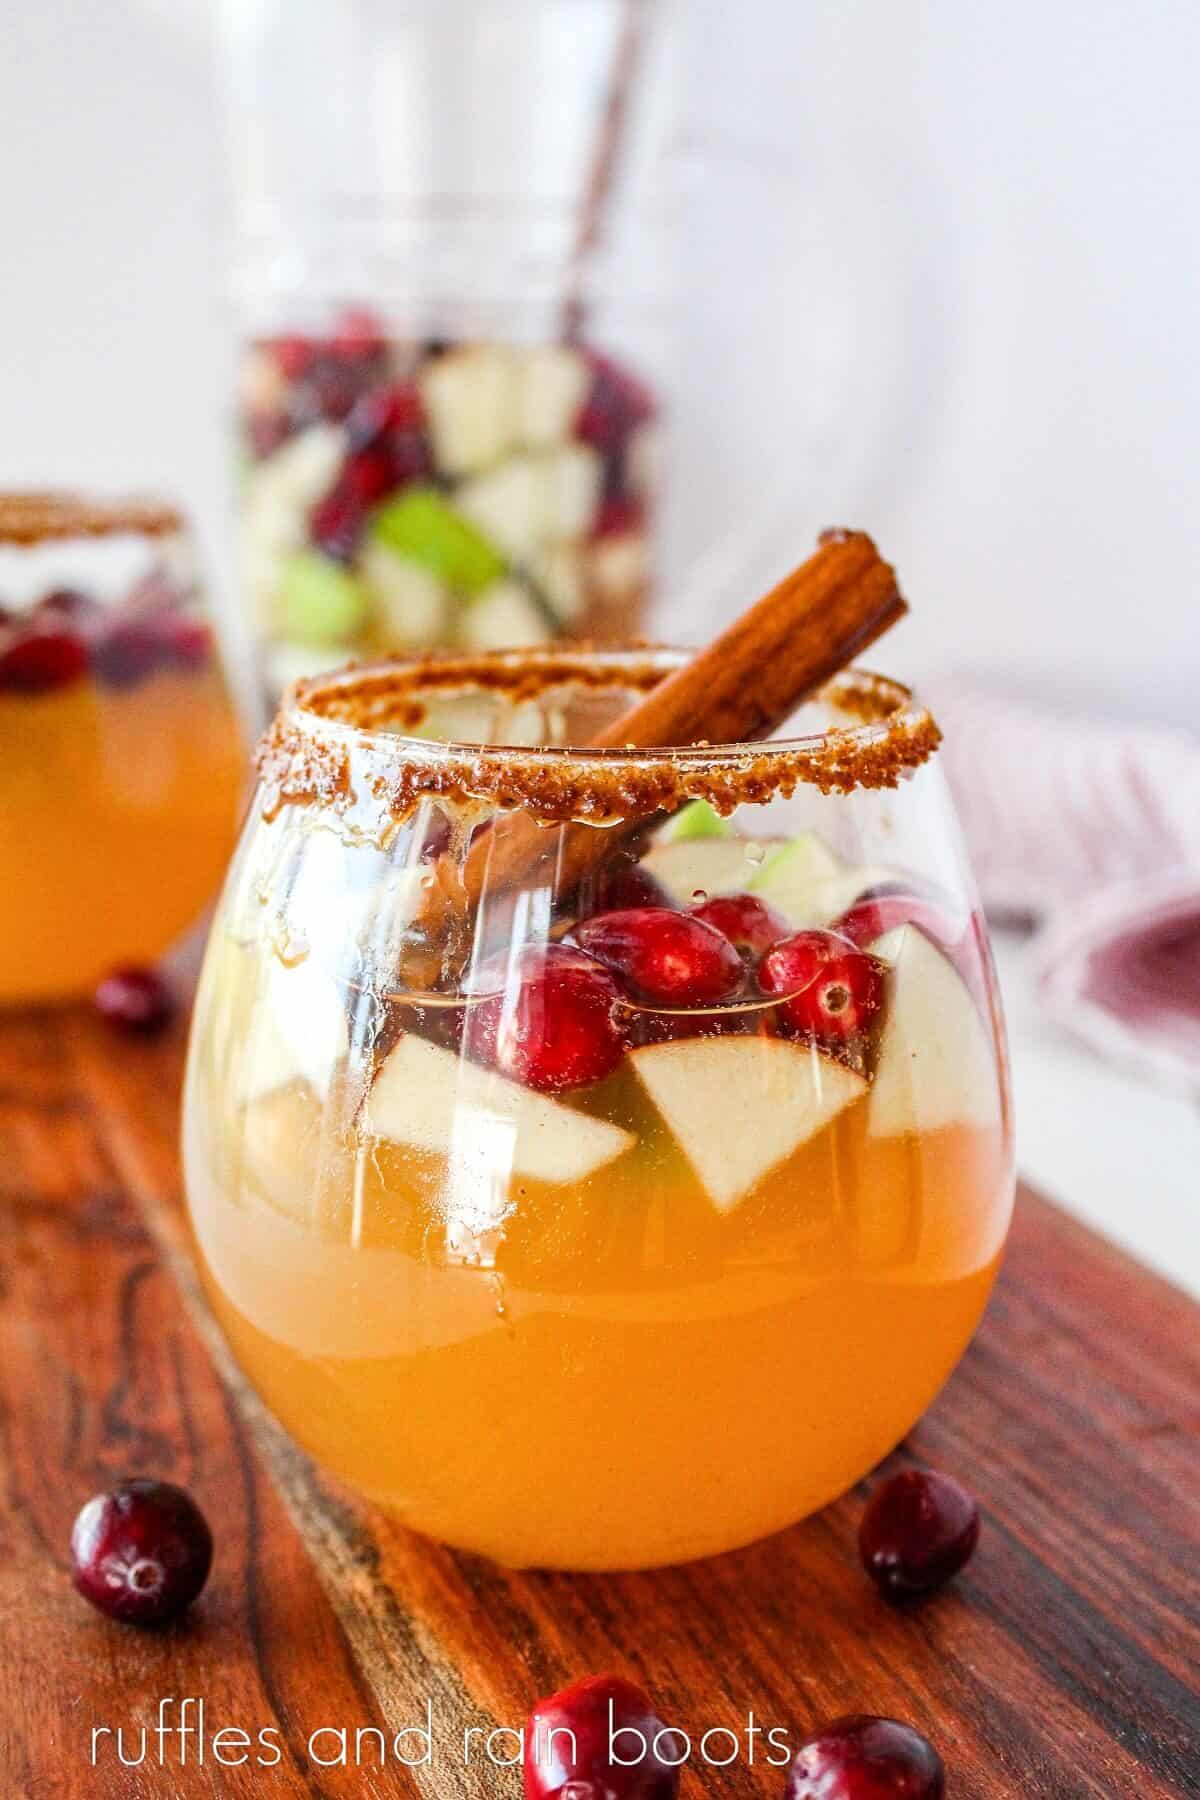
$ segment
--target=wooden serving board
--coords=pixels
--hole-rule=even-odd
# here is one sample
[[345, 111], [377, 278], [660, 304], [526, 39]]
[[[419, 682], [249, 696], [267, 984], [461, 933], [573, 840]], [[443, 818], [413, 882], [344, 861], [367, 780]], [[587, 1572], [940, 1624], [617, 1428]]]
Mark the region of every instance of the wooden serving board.
[[[88, 1014], [9, 1015], [0, 1025], [0, 1789], [2, 1800], [88, 1797], [518, 1795], [511, 1737], [486, 1732], [521, 1725], [533, 1700], [578, 1674], [616, 1667], [644, 1681], [667, 1719], [694, 1736], [721, 1725], [738, 1733], [738, 1760], [721, 1770], [696, 1759], [684, 1775], [684, 1796], [782, 1795], [780, 1770], [746, 1759], [746, 1713], [799, 1739], [816, 1723], [851, 1709], [894, 1714], [922, 1728], [944, 1753], [953, 1800], [1135, 1800], [1200, 1794], [1200, 1308], [1026, 1191], [1001, 1286], [977, 1341], [945, 1393], [894, 1461], [927, 1460], [960, 1474], [982, 1497], [986, 1530], [976, 1559], [953, 1586], [911, 1612], [888, 1609], [861, 1575], [853, 1545], [861, 1491], [804, 1525], [744, 1552], [666, 1572], [612, 1577], [509, 1573], [419, 1540], [337, 1489], [284, 1440], [232, 1372], [192, 1277], [175, 1142], [183, 1030], [157, 1046], [119, 1044]], [[65, 1549], [75, 1509], [93, 1491], [126, 1472], [172, 1477], [193, 1491], [213, 1524], [218, 1550], [211, 1584], [189, 1618], [158, 1634], [115, 1626], [92, 1612], [71, 1590]], [[424, 1717], [433, 1706], [432, 1758], [423, 1767], [378, 1766], [380, 1742]], [[181, 1700], [204, 1701], [205, 1762], [198, 1762], [197, 1733], [147, 1737], [145, 1761], [123, 1767], [140, 1749], [140, 1727], [178, 1723]], [[247, 1733], [250, 1761], [218, 1763], [211, 1740], [222, 1727]], [[357, 1768], [328, 1767], [342, 1742], [321, 1728], [363, 1729]], [[239, 1738], [224, 1737], [226, 1758], [246, 1751]], [[728, 1756], [732, 1740], [711, 1739], [712, 1756]]]

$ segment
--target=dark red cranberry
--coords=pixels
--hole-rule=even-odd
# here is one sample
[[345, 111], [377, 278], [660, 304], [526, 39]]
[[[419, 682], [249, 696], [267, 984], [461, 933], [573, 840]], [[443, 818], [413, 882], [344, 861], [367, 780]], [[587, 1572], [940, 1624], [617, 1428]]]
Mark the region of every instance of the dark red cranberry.
[[395, 467], [390, 445], [385, 439], [358, 451], [347, 458], [339, 485], [344, 486], [362, 508], [367, 510], [396, 487]]
[[115, 969], [102, 979], [95, 991], [94, 1004], [100, 1015], [114, 1028], [131, 1035], [152, 1036], [163, 1030], [173, 1016], [175, 1004], [170, 988], [155, 970], [131, 965]]
[[157, 618], [153, 613], [116, 618], [94, 647], [94, 665], [97, 676], [107, 686], [118, 689], [130, 688], [143, 681], [166, 660]]
[[213, 643], [211, 626], [205, 619], [173, 610], [160, 615], [159, 624], [160, 641], [164, 659], [178, 669], [190, 671], [206, 667], [213, 658]]
[[664, 1006], [707, 1007], [732, 998], [743, 984], [743, 964], [735, 949], [721, 933], [688, 914], [656, 908], [641, 907], [599, 914], [576, 923], [571, 940], [618, 974], [634, 997]]
[[356, 404], [347, 423], [347, 436], [352, 452], [376, 443], [382, 436], [422, 429], [424, 422], [424, 410], [419, 387], [413, 382], [397, 382], [365, 394]]
[[331, 340], [331, 348], [336, 356], [349, 360], [355, 360], [374, 357], [387, 346], [382, 324], [375, 313], [363, 306], [347, 306], [341, 312], [336, 322]]
[[281, 373], [290, 381], [295, 380], [306, 374], [312, 365], [316, 352], [313, 342], [308, 338], [298, 335], [288, 335], [271, 340], [267, 347]]
[[347, 420], [363, 389], [362, 375], [354, 362], [323, 353], [306, 376], [304, 400], [300, 410], [303, 417], [314, 415], [339, 425]]
[[583, 911], [589, 914], [645, 907], [678, 910], [674, 901], [664, 886], [643, 866], [626, 861], [614, 863], [602, 869], [594, 883]]
[[618, 989], [603, 964], [567, 945], [526, 945], [511, 962], [503, 955], [476, 972], [470, 991], [487, 996], [470, 1008], [466, 1030], [469, 1054], [494, 1065], [510, 1077], [542, 1092], [564, 1091], [599, 1079], [614, 1071], [624, 1052], [624, 1039], [617, 1018]]
[[861, 1518], [858, 1546], [864, 1567], [886, 1597], [895, 1600], [932, 1591], [954, 1576], [971, 1559], [980, 1533], [980, 1514], [976, 1499], [953, 1478], [934, 1471], [913, 1469], [899, 1473], [876, 1488]]
[[864, 1715], [851, 1715], [831, 1722], [800, 1747], [788, 1773], [784, 1800], [941, 1800], [945, 1792], [945, 1773], [941, 1758], [928, 1740], [909, 1726], [890, 1719]]
[[142, 1625], [159, 1625], [177, 1616], [199, 1595], [209, 1575], [213, 1551], [212, 1535], [203, 1514], [185, 1491], [171, 1483], [131, 1478], [89, 1500], [78, 1513], [72, 1530], [70, 1550], [74, 1585], [84, 1598], [112, 1619]]
[[776, 1011], [782, 1029], [788, 1034], [807, 1038], [834, 1048], [845, 1044], [862, 1034], [879, 1007], [884, 986], [881, 966], [847, 939], [827, 930], [808, 930], [782, 940], [767, 951], [759, 965], [758, 980], [763, 993], [782, 997]]
[[399, 488], [428, 476], [432, 469], [432, 458], [428, 440], [422, 431], [413, 429], [394, 432], [389, 439], [393, 488]]
[[714, 897], [690, 910], [692, 915], [721, 932], [740, 952], [756, 958], [789, 934], [791, 927], [787, 919], [776, 909], [756, 896], [744, 893]]
[[348, 483], [340, 480], [333, 489], [314, 505], [309, 514], [308, 525], [310, 540], [334, 561], [349, 563], [356, 553], [364, 524], [364, 509]]
[[47, 693], [68, 686], [83, 676], [88, 666], [88, 647], [76, 631], [48, 621], [27, 626], [5, 644], [0, 641], [0, 692], [20, 693], [30, 695]]
[[865, 891], [832, 928], [860, 947], [865, 947], [889, 931], [908, 924], [916, 926], [944, 949], [951, 949], [961, 935], [945, 897], [933, 890], [926, 891], [898, 882], [880, 884]]
[[645, 507], [642, 501], [634, 497], [625, 496], [605, 499], [598, 512], [592, 530], [593, 537], [597, 539], [643, 531], [646, 525]]
[[626, 439], [637, 425], [653, 417], [656, 410], [654, 399], [648, 388], [608, 358], [592, 351], [593, 381], [575, 423], [575, 435], [602, 450], [610, 450]]
[[524, 1784], [525, 1800], [675, 1800], [686, 1745], [660, 1719], [647, 1695], [633, 1683], [613, 1674], [582, 1678], [535, 1705], [525, 1729]]

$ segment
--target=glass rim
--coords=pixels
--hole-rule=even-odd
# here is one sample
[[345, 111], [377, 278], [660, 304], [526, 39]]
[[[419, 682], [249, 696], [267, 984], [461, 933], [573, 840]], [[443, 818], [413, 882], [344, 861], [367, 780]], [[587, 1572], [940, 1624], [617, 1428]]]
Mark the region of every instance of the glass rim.
[[645, 693], [689, 660], [690, 651], [666, 647], [602, 648], [566, 645], [486, 653], [397, 657], [335, 670], [292, 684], [258, 750], [259, 775], [274, 804], [350, 805], [354, 758], [370, 758], [372, 800], [405, 817], [423, 797], [479, 802], [527, 811], [549, 822], [571, 819], [599, 822], [706, 798], [721, 814], [792, 791], [802, 781], [832, 793], [893, 786], [935, 754], [941, 735], [932, 715], [905, 684], [857, 667], [841, 672], [810, 698], [847, 715], [848, 722], [788, 737], [738, 743], [616, 747], [563, 744], [543, 746], [433, 739], [412, 734], [429, 696], [493, 693], [515, 703], [572, 691]]

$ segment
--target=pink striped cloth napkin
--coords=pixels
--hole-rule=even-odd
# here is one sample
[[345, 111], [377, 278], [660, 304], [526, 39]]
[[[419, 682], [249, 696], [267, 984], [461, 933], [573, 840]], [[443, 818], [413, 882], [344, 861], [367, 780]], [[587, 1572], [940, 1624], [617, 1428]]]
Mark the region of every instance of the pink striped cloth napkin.
[[1037, 967], [1040, 990], [1049, 1014], [1101, 1053], [1162, 1084], [1200, 1095], [1200, 742], [1183, 735], [1072, 718], [996, 692], [966, 677], [931, 683], [924, 690], [945, 733], [944, 758], [985, 906], [994, 918], [1030, 917], [1038, 927]]

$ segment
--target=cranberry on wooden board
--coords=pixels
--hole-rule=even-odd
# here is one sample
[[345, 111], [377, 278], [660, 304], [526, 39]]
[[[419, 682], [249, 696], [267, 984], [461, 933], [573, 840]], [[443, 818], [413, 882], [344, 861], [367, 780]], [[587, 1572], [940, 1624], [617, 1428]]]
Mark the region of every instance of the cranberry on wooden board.
[[887, 1598], [898, 1599], [930, 1592], [954, 1576], [972, 1556], [980, 1533], [980, 1508], [972, 1495], [953, 1478], [932, 1470], [903, 1471], [879, 1485], [871, 1495], [860, 1522], [859, 1549], [864, 1568]]
[[97, 986], [94, 996], [96, 1010], [107, 1023], [122, 1033], [135, 1036], [155, 1036], [166, 1027], [174, 1013], [174, 998], [168, 985], [154, 969], [129, 965], [111, 971]]
[[829, 931], [808, 929], [783, 940], [769, 949], [759, 965], [758, 980], [763, 993], [781, 996], [777, 1011], [781, 1025], [787, 1032], [835, 1048], [856, 1038], [868, 1025], [879, 1006], [883, 989], [883, 974], [879, 964], [844, 937]]
[[945, 1773], [941, 1758], [927, 1739], [907, 1725], [894, 1720], [866, 1715], [852, 1715], [831, 1722], [800, 1747], [789, 1771], [785, 1787], [785, 1800], [941, 1800], [945, 1792]]
[[655, 1712], [647, 1695], [636, 1684], [612, 1674], [586, 1677], [536, 1703], [525, 1728], [524, 1781], [525, 1800], [673, 1800], [678, 1791], [683, 1746]]
[[111, 1619], [142, 1625], [159, 1625], [177, 1616], [198, 1596], [208, 1578], [213, 1554], [212, 1535], [203, 1514], [185, 1491], [169, 1482], [130, 1478], [89, 1500], [77, 1515], [71, 1534], [72, 1579], [81, 1595]]
[[574, 942], [615, 972], [635, 997], [665, 1006], [704, 1007], [719, 1004], [736, 994], [743, 983], [743, 965], [733, 945], [721, 933], [692, 915], [656, 908], [640, 907], [594, 915], [576, 924], [571, 935]]
[[567, 945], [527, 945], [510, 964], [505, 954], [476, 972], [471, 984], [472, 992], [484, 995], [468, 1011], [465, 1033], [468, 1055], [494, 1065], [512, 1079], [543, 1092], [561, 1092], [603, 1078], [615, 1069], [624, 1051], [624, 1039], [615, 1013], [620, 996], [613, 978], [600, 962]]

